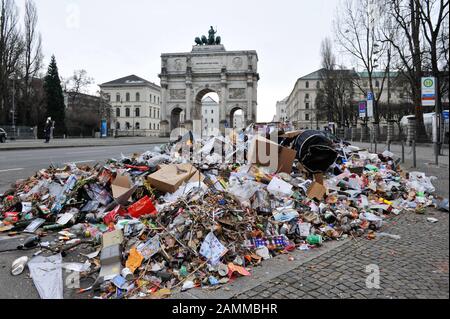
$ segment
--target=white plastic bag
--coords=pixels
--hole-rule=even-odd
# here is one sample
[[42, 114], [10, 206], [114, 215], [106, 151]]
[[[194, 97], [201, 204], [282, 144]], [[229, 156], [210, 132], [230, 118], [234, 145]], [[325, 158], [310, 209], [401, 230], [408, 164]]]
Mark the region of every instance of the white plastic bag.
[[63, 289], [62, 266], [62, 258], [61, 254], [48, 257], [36, 256], [27, 264], [30, 270], [30, 274], [41, 298], [44, 299], [63, 299]]

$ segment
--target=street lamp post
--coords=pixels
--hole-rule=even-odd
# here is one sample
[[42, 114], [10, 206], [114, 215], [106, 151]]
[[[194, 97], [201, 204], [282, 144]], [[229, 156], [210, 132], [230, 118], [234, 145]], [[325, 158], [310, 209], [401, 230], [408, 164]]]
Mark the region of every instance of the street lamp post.
[[13, 81], [13, 86], [12, 103], [12, 112], [11, 110], [12, 116], [12, 126], [13, 134], [11, 138], [11, 140], [15, 140], [16, 136], [16, 130], [15, 113], [16, 113], [15, 106], [15, 90], [16, 74], [14, 74]]

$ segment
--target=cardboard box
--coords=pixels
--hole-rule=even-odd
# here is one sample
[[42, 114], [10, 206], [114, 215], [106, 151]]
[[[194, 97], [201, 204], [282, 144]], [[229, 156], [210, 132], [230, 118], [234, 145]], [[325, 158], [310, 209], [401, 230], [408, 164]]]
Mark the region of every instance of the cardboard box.
[[322, 185], [324, 185], [324, 178], [323, 173], [316, 173], [318, 174], [314, 174], [314, 181]]
[[102, 241], [102, 247], [104, 248], [113, 246], [117, 245], [121, 245], [124, 239], [123, 234], [121, 230], [117, 230], [103, 234]]
[[192, 178], [198, 172], [195, 167], [190, 164], [181, 164], [175, 165], [168, 165], [162, 166], [160, 170], [148, 176], [147, 179], [151, 186], [162, 192], [168, 193], [172, 193], [176, 192], [181, 185], [186, 181]]
[[280, 146], [280, 145], [260, 136], [256, 136], [250, 148], [249, 157], [252, 164], [269, 167], [276, 171], [276, 173], [285, 173], [290, 174], [292, 171], [292, 166], [294, 161], [296, 157], [296, 152], [295, 150]]
[[129, 176], [127, 175], [118, 174], [116, 178], [113, 181], [111, 185], [113, 195], [114, 199], [116, 199], [120, 197], [129, 191], [133, 187], [130, 180]]
[[188, 182], [190, 183], [195, 182], [204, 182], [205, 177], [201, 172], [197, 171], [190, 179]]
[[316, 182], [312, 183], [308, 190], [307, 195], [310, 199], [312, 199], [323, 200], [327, 190], [324, 186]]

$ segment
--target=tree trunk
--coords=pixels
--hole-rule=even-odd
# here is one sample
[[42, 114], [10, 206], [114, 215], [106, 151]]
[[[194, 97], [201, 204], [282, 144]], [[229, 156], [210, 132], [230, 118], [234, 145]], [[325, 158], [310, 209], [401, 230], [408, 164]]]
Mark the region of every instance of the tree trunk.
[[414, 97], [413, 99], [415, 106], [416, 130], [416, 141], [419, 142], [427, 141], [428, 139], [425, 129], [423, 115], [421, 93], [421, 77], [423, 76], [422, 71], [421, 51], [420, 42], [420, 30], [421, 24], [420, 17], [419, 0], [410, 0], [411, 14], [413, 15], [411, 21], [411, 31], [413, 42], [414, 50], [412, 58], [413, 58], [413, 65], [415, 72], [415, 80], [416, 78], [415, 87], [413, 90]]

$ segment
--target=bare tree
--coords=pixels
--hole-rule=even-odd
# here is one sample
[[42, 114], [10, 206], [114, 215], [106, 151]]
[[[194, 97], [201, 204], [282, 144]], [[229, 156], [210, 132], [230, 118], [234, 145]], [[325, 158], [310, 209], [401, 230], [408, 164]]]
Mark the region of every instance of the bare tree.
[[29, 125], [37, 125], [38, 109], [35, 103], [34, 93], [32, 89], [32, 81], [38, 74], [42, 68], [43, 57], [42, 50], [42, 39], [40, 34], [37, 30], [38, 15], [35, 3], [31, 0], [27, 0], [25, 3], [24, 24], [24, 46], [22, 78], [23, 78], [22, 85], [23, 96], [21, 100], [21, 109], [19, 113], [23, 123], [27, 123]]
[[[449, 76], [445, 73], [443, 69], [449, 67], [446, 65], [442, 67], [442, 62], [445, 62], [445, 50], [448, 45], [440, 41], [443, 32], [444, 21], [448, 19], [449, 13], [449, 0], [423, 0], [418, 2], [418, 8], [420, 12], [420, 20], [422, 24], [423, 33], [426, 44], [426, 49], [424, 57], [428, 57], [431, 68], [429, 73], [436, 79], [436, 87], [438, 91], [436, 102], [436, 112], [440, 121], [440, 127], [443, 127], [442, 115], [442, 96], [443, 92], [441, 84], [445, 82], [445, 77]], [[438, 133], [438, 142], [441, 142], [441, 135]], [[440, 48], [442, 44], [445, 48]]]
[[22, 36], [19, 29], [18, 14], [17, 8], [13, 0], [0, 0], [0, 122], [5, 122], [8, 120], [8, 116], [10, 109], [10, 103], [12, 95], [10, 89], [12, 80], [14, 82], [18, 72], [21, 57], [23, 52], [23, 45]]
[[69, 78], [64, 81], [64, 87], [65, 91], [73, 93], [87, 93], [90, 85], [95, 81], [92, 77], [89, 77], [87, 71], [82, 69], [83, 70], [78, 70], [74, 71], [73, 75]]
[[343, 50], [356, 61], [357, 67], [367, 73], [368, 81], [368, 89], [359, 81], [353, 82], [365, 96], [369, 91], [375, 93], [374, 121], [378, 124], [380, 118], [378, 110], [376, 106], [379, 102], [383, 93], [388, 68], [384, 68], [382, 74], [382, 80], [378, 92], [375, 91], [375, 81], [374, 73], [380, 69], [380, 62], [383, 58], [387, 50], [387, 46], [385, 42], [380, 42], [380, 33], [383, 28], [382, 19], [383, 12], [378, 1], [374, 0], [347, 0], [338, 10], [334, 24], [336, 38], [338, 43]]
[[420, 0], [387, 0], [382, 4], [386, 7], [386, 11], [395, 24], [395, 32], [391, 33], [383, 32], [384, 39], [392, 46], [397, 56], [398, 60], [396, 68], [404, 78], [408, 81], [411, 92], [411, 99], [415, 107], [414, 112], [416, 119], [416, 140], [422, 139], [426, 136], [423, 118], [423, 110], [421, 104], [421, 85], [420, 80], [423, 74], [423, 63], [422, 59], [423, 53], [423, 44], [421, 38]]

